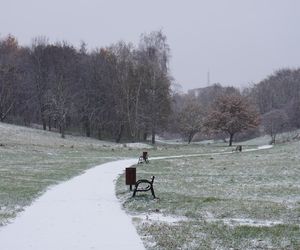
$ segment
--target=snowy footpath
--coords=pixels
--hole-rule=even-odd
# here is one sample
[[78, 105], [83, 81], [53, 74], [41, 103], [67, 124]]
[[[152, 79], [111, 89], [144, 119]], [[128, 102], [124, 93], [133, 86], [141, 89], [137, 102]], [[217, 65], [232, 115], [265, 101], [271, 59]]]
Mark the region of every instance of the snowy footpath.
[[87, 250], [91, 249], [100, 250], [135, 250], [144, 249], [143, 244], [136, 231], [131, 221], [131, 217], [122, 210], [115, 194], [114, 180], [124, 169], [136, 163], [136, 159], [132, 160], [122, 160], [103, 164], [89, 170], [85, 173], [66, 182], [53, 187], [43, 195], [15, 219], [13, 223], [1, 228], [0, 231], [0, 250]]

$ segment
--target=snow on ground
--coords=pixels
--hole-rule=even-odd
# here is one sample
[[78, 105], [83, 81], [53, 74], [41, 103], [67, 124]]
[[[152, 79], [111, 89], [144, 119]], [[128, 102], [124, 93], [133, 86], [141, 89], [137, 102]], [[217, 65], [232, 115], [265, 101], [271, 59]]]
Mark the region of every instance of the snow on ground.
[[[237, 153], [236, 151], [226, 151], [228, 152], [223, 152], [207, 153], [193, 154], [179, 155], [171, 156], [153, 157], [149, 158], [149, 160], [156, 160], [165, 159], [182, 158], [187, 158], [191, 157], [206, 156], [221, 155]], [[260, 150], [268, 149], [273, 147], [273, 145], [264, 145], [256, 148], [248, 149], [244, 149], [243, 152], [248, 152]]]
[[[13, 223], [1, 228], [0, 233], [1, 250], [61, 250], [114, 249], [130, 250], [139, 249], [144, 249], [143, 243], [134, 228], [130, 217], [123, 212], [115, 195], [114, 181], [119, 173], [126, 168], [136, 163], [136, 159], [121, 160], [103, 164], [89, 170], [85, 173], [66, 182], [56, 186], [51, 189], [42, 196], [31, 206], [21, 213]], [[146, 215], [145, 219], [170, 222], [175, 222], [184, 218], [172, 218], [159, 215]], [[151, 159], [159, 159], [198, 156], [196, 155], [185, 155], [183, 156], [155, 157]], [[254, 150], [266, 149], [270, 147], [262, 147]], [[214, 155], [212, 154], [198, 154], [201, 155]], [[226, 154], [225, 153], [213, 153], [215, 154]], [[243, 151], [254, 151], [250, 149]], [[263, 224], [259, 222], [256, 224]]]
[[207, 216], [205, 217], [205, 221], [210, 222], [218, 222], [220, 221], [227, 225], [232, 226], [243, 226], [262, 227], [271, 227], [275, 225], [285, 224], [281, 221], [261, 220], [257, 220], [241, 218], [228, 218], [220, 219], [214, 218], [214, 216], [209, 212], [207, 212]]
[[169, 224], [176, 223], [182, 221], [187, 221], [188, 219], [187, 217], [177, 216], [164, 215], [159, 213], [149, 213], [148, 214], [134, 215], [132, 216], [134, 220], [134, 218], [138, 218], [142, 220], [143, 220], [143, 222], [158, 222], [171, 223]]
[[17, 145], [28, 144], [29, 141], [31, 145], [47, 146], [54, 147], [64, 146], [71, 147], [86, 147], [101, 148], [105, 147], [110, 148], [122, 148], [126, 147], [134, 149], [151, 148], [154, 147], [150, 145], [145, 143], [127, 143], [121, 144], [113, 142], [100, 140], [93, 138], [84, 137], [72, 135], [66, 135], [67, 139], [63, 139], [59, 133], [51, 131], [43, 131], [45, 130], [18, 126], [10, 124], [2, 123], [0, 121], [0, 131], [1, 129], [0, 138], [0, 142], [7, 144]]
[[1, 228], [0, 233], [1, 250], [77, 250], [100, 249], [106, 250], [113, 249], [131, 250], [144, 249], [143, 244], [138, 235], [131, 221], [131, 218], [127, 215], [122, 210], [114, 192], [114, 178], [126, 168], [136, 163], [136, 159], [132, 160], [121, 160], [100, 165], [88, 171], [84, 174], [52, 188], [37, 200], [33, 205], [29, 207], [21, 214], [16, 219], [13, 223]]
[[273, 145], [262, 145], [264, 146], [259, 146], [258, 149], [268, 149], [273, 147]]
[[239, 218], [229, 218], [227, 219], [223, 219], [222, 221], [226, 224], [232, 226], [238, 225], [240, 226], [244, 226], [261, 227], [271, 227], [275, 225], [283, 225], [285, 224], [281, 221], [260, 220], [247, 219]]
[[2, 123], [0, 121], [0, 128], [1, 132], [0, 137], [0, 142], [6, 145], [16, 146], [23, 145], [43, 146], [52, 148], [63, 147], [79, 147], [99, 148], [108, 147], [108, 148], [115, 147], [119, 145], [113, 142], [97, 140], [97, 139], [85, 137], [69, 135], [65, 135], [67, 139], [63, 139], [59, 133], [50, 131], [46, 131], [32, 128], [18, 126], [10, 124]]
[[179, 145], [183, 144], [187, 144], [187, 143], [181, 140], [170, 140], [160, 139], [156, 139], [156, 142], [164, 144], [175, 145], [179, 144]]
[[142, 143], [125, 143], [127, 144], [123, 144], [125, 148], [126, 147], [134, 149], [141, 149], [146, 148], [144, 149], [149, 149], [153, 148], [153, 146], [148, 144]]
[[[156, 142], [164, 144], [175, 145], [184, 145], [188, 144], [188, 142], [181, 139], [164, 139], [160, 137], [157, 137]], [[201, 140], [203, 141], [192, 142], [190, 143], [195, 145], [200, 144], [201, 146], [201, 144], [205, 145], [206, 144], [211, 144], [219, 141], [217, 140], [218, 141], [214, 140]]]

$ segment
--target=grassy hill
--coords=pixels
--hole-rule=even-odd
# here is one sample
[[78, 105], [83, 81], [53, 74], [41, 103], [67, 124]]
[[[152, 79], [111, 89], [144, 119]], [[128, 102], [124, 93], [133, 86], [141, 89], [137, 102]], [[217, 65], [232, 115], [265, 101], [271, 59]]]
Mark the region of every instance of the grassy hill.
[[[153, 160], [147, 165], [139, 165], [137, 169], [138, 177], [151, 179], [152, 174], [156, 176], [154, 188], [159, 199], [153, 200], [150, 194], [140, 194], [135, 198], [131, 198], [131, 194], [124, 186], [124, 176], [120, 176], [117, 188], [117, 194], [125, 209], [133, 216], [138, 232], [143, 239], [148, 249], [300, 249], [300, 142], [294, 142], [277, 145], [273, 148], [256, 151], [218, 155], [208, 154], [199, 157]], [[269, 138], [259, 138], [243, 144], [246, 145], [265, 142]], [[217, 148], [212, 145], [206, 145], [206, 151], [216, 152]], [[223, 152], [229, 148], [219, 145], [218, 152]], [[178, 147], [177, 154], [183, 154], [187, 152]]]
[[65, 139], [60, 138], [60, 135], [57, 133], [0, 123], [0, 225], [4, 225], [13, 218], [36, 198], [42, 194], [48, 187], [68, 179], [81, 173], [87, 169], [105, 162], [124, 157], [136, 157], [142, 149], [138, 148], [149, 145], [138, 145], [139, 147], [130, 144], [126, 145], [109, 142], [103, 142], [98, 140], [81, 137], [69, 136]]
[[[45, 131], [21, 127], [0, 123], [0, 224], [4, 225], [10, 221], [21, 211], [51, 186], [71, 178], [96, 165], [125, 157], [138, 157], [145, 147], [152, 158], [149, 164], [139, 165], [137, 170], [138, 178], [149, 178], [156, 175], [154, 186], [159, 199], [153, 200], [150, 194], [138, 194], [134, 200], [124, 183], [124, 174], [118, 179], [116, 192], [126, 211], [132, 215], [138, 231], [148, 249], [300, 249], [300, 156], [299, 152], [300, 142], [282, 143], [270, 149], [232, 154], [232, 149], [223, 143], [195, 144], [167, 144], [162, 142], [154, 147], [144, 144], [118, 144], [81, 137], [69, 136], [65, 139], [61, 139], [59, 134]], [[242, 143], [244, 149], [251, 149], [268, 142], [269, 138], [264, 137]], [[190, 154], [203, 154], [195, 157], [153, 160], [155, 156], [189, 155]]]

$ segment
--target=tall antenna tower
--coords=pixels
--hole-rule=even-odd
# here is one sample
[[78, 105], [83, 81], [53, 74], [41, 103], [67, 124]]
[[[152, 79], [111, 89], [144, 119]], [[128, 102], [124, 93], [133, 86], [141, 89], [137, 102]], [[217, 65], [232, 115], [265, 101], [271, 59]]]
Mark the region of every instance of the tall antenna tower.
[[207, 75], [207, 84], [209, 87], [210, 83], [210, 72], [208, 70]]

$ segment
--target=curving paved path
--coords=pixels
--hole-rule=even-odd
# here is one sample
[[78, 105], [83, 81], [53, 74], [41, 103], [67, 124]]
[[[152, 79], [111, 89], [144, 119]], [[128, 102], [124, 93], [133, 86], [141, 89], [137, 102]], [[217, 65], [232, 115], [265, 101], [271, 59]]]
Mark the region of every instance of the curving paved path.
[[124, 169], [136, 163], [137, 159], [116, 161], [100, 165], [71, 180], [53, 187], [48, 191], [16, 218], [14, 222], [0, 229], [0, 250], [87, 250], [91, 249], [100, 250], [137, 250], [144, 249], [143, 244], [136, 231], [129, 216], [122, 210], [118, 201], [115, 195], [115, 187], [114, 180]]

